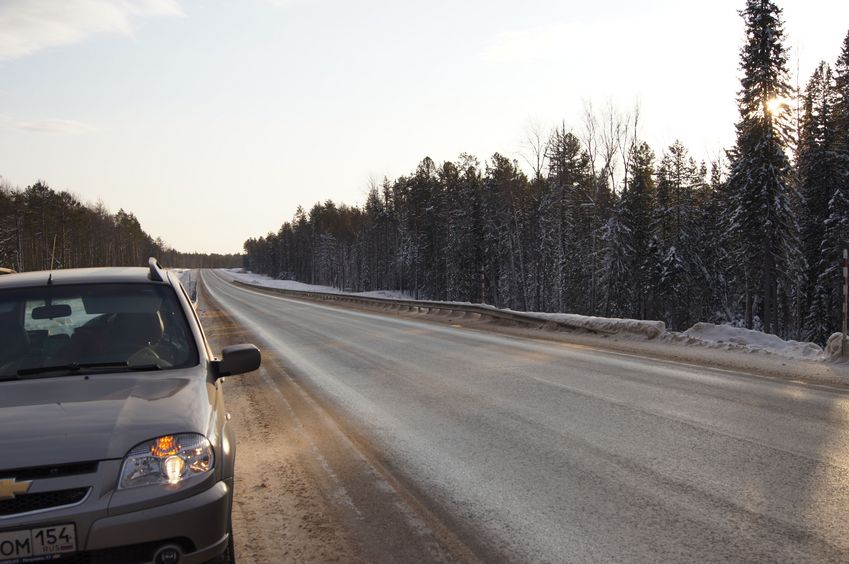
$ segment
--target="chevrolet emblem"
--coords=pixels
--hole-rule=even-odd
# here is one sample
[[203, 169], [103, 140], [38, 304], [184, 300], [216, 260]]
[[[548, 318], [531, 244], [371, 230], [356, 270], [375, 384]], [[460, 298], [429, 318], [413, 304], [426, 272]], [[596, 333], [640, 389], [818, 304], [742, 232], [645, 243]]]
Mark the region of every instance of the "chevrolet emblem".
[[0, 500], [7, 500], [14, 499], [18, 495], [27, 493], [32, 483], [31, 481], [21, 482], [17, 482], [15, 478], [9, 479], [0, 479]]

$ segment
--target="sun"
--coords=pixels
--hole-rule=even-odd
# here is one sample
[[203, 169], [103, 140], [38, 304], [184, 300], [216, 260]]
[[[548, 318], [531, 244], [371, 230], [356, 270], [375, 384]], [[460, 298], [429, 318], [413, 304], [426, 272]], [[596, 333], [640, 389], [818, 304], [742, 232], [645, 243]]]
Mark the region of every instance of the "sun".
[[773, 115], [779, 114], [783, 109], [791, 105], [792, 100], [786, 98], [780, 97], [776, 97], [768, 100], [766, 105], [769, 113]]

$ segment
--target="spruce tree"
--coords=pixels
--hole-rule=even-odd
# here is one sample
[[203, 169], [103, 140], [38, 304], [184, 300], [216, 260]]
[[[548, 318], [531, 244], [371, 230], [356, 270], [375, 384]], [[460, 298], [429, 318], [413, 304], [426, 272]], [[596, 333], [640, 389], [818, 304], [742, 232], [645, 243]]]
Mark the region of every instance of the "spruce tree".
[[657, 287], [660, 270], [660, 250], [658, 241], [654, 233], [655, 207], [654, 153], [647, 143], [640, 143], [632, 150], [630, 169], [631, 177], [628, 189], [623, 195], [623, 205], [630, 211], [627, 215], [630, 221], [629, 228], [631, 235], [634, 254], [632, 258], [632, 273], [635, 301], [631, 310], [631, 316], [640, 319], [659, 317], [653, 288]]
[[457, 163], [444, 162], [439, 172], [440, 180], [445, 187], [447, 222], [446, 270], [447, 300], [480, 302], [481, 257], [480, 248], [482, 235], [481, 228], [481, 198], [479, 164], [475, 158], [463, 153]]
[[634, 287], [631, 280], [633, 273], [633, 263], [634, 249], [632, 233], [629, 225], [633, 224], [630, 207], [626, 205], [624, 195], [614, 204], [611, 216], [605, 224], [602, 233], [602, 237], [604, 244], [604, 251], [601, 268], [601, 284], [603, 288], [603, 306], [601, 312], [602, 316], [626, 317], [631, 315], [631, 305], [635, 302]]
[[841, 52], [835, 65], [835, 119], [837, 131], [836, 138], [836, 147], [842, 152], [849, 153], [849, 33], [847, 33], [843, 43]]
[[486, 251], [486, 269], [487, 295], [484, 301], [497, 306], [526, 311], [528, 307], [525, 264], [526, 247], [522, 232], [526, 225], [527, 213], [530, 208], [528, 200], [528, 179], [520, 170], [517, 162], [496, 153], [487, 164], [483, 187], [484, 244]]
[[697, 271], [699, 257], [705, 249], [696, 243], [695, 225], [697, 217], [694, 200], [697, 188], [704, 186], [705, 170], [695, 163], [682, 143], [676, 141], [664, 156], [658, 169], [655, 223], [655, 233], [658, 239], [661, 262], [659, 286], [655, 291], [659, 296], [664, 313], [663, 317], [671, 328], [679, 329], [692, 317], [691, 300], [694, 294], [701, 290], [693, 287], [693, 273]]
[[728, 235], [724, 219], [727, 203], [727, 183], [723, 177], [722, 165], [715, 161], [711, 167], [710, 178], [695, 191], [694, 198], [696, 208], [691, 239], [691, 274], [694, 291], [692, 304], [689, 312], [691, 321], [724, 322], [734, 318], [728, 301], [734, 273], [731, 268], [731, 261], [728, 252]]
[[[830, 333], [839, 329], [842, 297], [841, 289], [842, 279], [839, 263], [844, 249], [849, 248], [849, 33], [847, 35], [836, 64], [833, 86], [828, 90], [821, 84], [819, 106], [825, 110], [814, 111], [816, 89], [808, 93], [812, 108], [810, 120], [806, 119], [819, 127], [808, 127], [814, 132], [819, 132], [819, 137], [813, 143], [819, 150], [820, 159], [802, 170], [809, 170], [808, 176], [818, 185], [822, 184], [822, 191], [818, 193], [819, 199], [814, 205], [819, 205], [823, 198], [828, 195], [827, 214], [820, 214], [826, 217], [819, 252], [819, 261], [813, 274], [817, 277], [811, 293], [811, 302], [805, 321], [806, 337], [823, 343]], [[805, 136], [806, 145], [811, 144], [811, 134]]]
[[804, 98], [804, 109], [801, 125], [798, 158], [798, 173], [803, 204], [801, 216], [801, 237], [806, 269], [803, 309], [809, 312], [806, 316], [804, 338], [824, 343], [834, 326], [833, 319], [834, 297], [829, 284], [823, 285], [821, 279], [835, 259], [826, 240], [826, 227], [829, 216], [829, 202], [839, 189], [842, 179], [840, 156], [836, 150], [835, 97], [836, 93], [830, 68], [824, 61], [816, 69], [808, 84]]
[[604, 229], [605, 252], [602, 276], [605, 294], [605, 314], [638, 318], [653, 318], [658, 315], [654, 292], [660, 272], [660, 251], [658, 242], [653, 230], [655, 212], [654, 153], [646, 143], [638, 143], [632, 148], [629, 166], [629, 181]]
[[553, 133], [548, 144], [547, 160], [549, 164], [546, 189], [539, 199], [538, 211], [540, 226], [540, 252], [545, 278], [543, 289], [543, 307], [550, 311], [585, 312], [592, 308], [593, 288], [593, 239], [598, 235], [593, 231], [598, 228], [597, 214], [604, 203], [593, 190], [594, 182], [590, 172], [589, 158], [580, 141], [573, 133], [561, 128]]
[[781, 331], [779, 316], [784, 298], [791, 292], [798, 258], [798, 243], [797, 228], [790, 204], [790, 164], [786, 152], [791, 140], [790, 108], [786, 102], [792, 94], [788, 79], [787, 60], [781, 11], [771, 0], [747, 0], [745, 9], [741, 11], [746, 27], [746, 42], [741, 51], [740, 64], [743, 75], [738, 100], [740, 118], [736, 126], [737, 138], [734, 149], [730, 152], [731, 164], [730, 179], [734, 201], [732, 222], [738, 258], [744, 271], [746, 306], [746, 326], [753, 327], [754, 306], [762, 316], [763, 328], [766, 332]]

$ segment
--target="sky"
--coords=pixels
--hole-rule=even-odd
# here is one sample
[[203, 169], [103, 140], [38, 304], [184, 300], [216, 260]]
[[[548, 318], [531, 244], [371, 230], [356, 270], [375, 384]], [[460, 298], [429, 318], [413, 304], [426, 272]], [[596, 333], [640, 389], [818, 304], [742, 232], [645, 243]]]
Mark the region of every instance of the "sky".
[[[244, 240], [277, 230], [298, 208], [326, 200], [361, 205], [371, 181], [410, 173], [426, 155], [441, 163], [469, 152], [483, 161], [496, 152], [522, 161], [530, 128], [546, 131], [561, 124], [579, 133], [587, 104], [599, 111], [611, 105], [623, 113], [640, 106], [640, 135], [659, 153], [678, 139], [699, 159], [713, 159], [733, 143], [743, 26], [738, 13], [744, 1], [612, 0], [603, 3], [567, 0], [432, 0], [425, 4], [393, 0], [0, 0], [0, 177], [21, 189], [40, 179], [85, 201], [135, 213], [145, 231], [183, 252], [241, 252]], [[820, 59], [833, 63], [849, 28], [849, 3], [844, 0], [777, 0], [783, 10], [794, 82], [797, 68], [803, 86]]]

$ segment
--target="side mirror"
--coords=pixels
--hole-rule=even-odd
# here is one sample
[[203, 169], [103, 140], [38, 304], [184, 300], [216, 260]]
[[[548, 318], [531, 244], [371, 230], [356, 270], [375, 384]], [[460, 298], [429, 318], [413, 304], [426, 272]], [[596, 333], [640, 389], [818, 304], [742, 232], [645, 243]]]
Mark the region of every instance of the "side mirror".
[[259, 368], [261, 361], [261, 354], [257, 347], [251, 344], [240, 344], [226, 347], [222, 350], [221, 359], [213, 362], [216, 368], [215, 373], [216, 379], [222, 377], [235, 375], [253, 371]]

